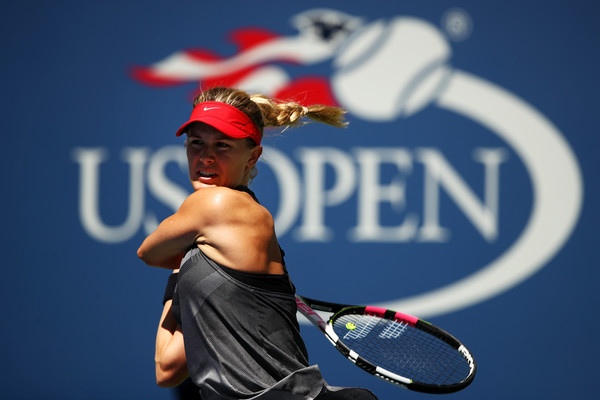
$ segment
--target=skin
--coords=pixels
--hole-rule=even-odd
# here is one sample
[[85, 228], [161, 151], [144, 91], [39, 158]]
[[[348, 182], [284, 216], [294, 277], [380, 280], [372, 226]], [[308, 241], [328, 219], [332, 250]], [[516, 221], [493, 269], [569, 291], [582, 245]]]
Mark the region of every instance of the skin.
[[[194, 191], [183, 203], [177, 212], [163, 221], [154, 232], [147, 237], [138, 250], [138, 256], [149, 265], [172, 269], [177, 269], [183, 256], [191, 246], [196, 246], [216, 262], [231, 268], [248, 272], [270, 274], [283, 274], [284, 270], [271, 214], [247, 193], [230, 189], [247, 183], [249, 173], [262, 153], [262, 146], [250, 146], [247, 139], [230, 138], [211, 126], [201, 123], [194, 123], [189, 130], [186, 145], [190, 180]], [[163, 387], [176, 386], [189, 376], [186, 361], [181, 330], [171, 313], [171, 301], [167, 301], [164, 307], [157, 334], [155, 357], [157, 384]]]

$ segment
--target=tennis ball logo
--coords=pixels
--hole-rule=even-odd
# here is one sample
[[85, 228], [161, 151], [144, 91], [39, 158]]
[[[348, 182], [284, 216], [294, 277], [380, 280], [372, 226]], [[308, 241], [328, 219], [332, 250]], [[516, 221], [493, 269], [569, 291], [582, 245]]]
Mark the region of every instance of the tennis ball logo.
[[354, 330], [356, 329], [356, 325], [350, 322], [346, 323], [345, 327], [349, 330]]
[[448, 79], [449, 68], [445, 65], [451, 55], [451, 48], [437, 28], [425, 21], [410, 17], [398, 17], [389, 22], [379, 20], [357, 31], [340, 50], [334, 62], [335, 72], [332, 78], [332, 86], [336, 96], [351, 113], [366, 120], [379, 121], [391, 121], [401, 116], [406, 117], [418, 111], [434, 100]]

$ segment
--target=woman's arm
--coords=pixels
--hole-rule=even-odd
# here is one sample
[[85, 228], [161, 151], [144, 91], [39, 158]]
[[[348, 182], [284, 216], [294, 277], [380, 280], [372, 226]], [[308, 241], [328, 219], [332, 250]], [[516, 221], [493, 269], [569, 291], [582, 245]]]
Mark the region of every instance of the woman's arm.
[[176, 213], [164, 220], [153, 233], [146, 238], [138, 250], [138, 256], [148, 265], [174, 269], [178, 268], [182, 257], [192, 246], [198, 246], [212, 259], [224, 265], [256, 272], [260, 271], [269, 272], [265, 257], [273, 237], [273, 219], [266, 209], [261, 206], [246, 193], [223, 187], [210, 187], [197, 190], [186, 199]]
[[155, 367], [157, 384], [161, 387], [173, 387], [178, 385], [184, 381], [189, 375], [186, 362], [183, 335], [180, 327], [177, 323], [171, 311], [172, 300], [167, 300], [164, 306], [159, 325], [156, 337], [155, 358]]
[[167, 218], [158, 226], [156, 230], [147, 237], [138, 249], [137, 254], [145, 263], [149, 265], [173, 269], [178, 268], [181, 260], [186, 251], [192, 246], [200, 234], [201, 227], [206, 224], [206, 208], [211, 205], [206, 204], [209, 200], [204, 192], [204, 189], [191, 194], [183, 203], [175, 214]]

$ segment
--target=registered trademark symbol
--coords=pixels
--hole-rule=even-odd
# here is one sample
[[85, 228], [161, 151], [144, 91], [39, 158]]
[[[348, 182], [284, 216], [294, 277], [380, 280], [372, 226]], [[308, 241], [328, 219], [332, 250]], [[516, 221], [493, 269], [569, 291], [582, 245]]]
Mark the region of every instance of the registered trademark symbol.
[[458, 8], [451, 8], [442, 15], [441, 22], [441, 26], [445, 31], [449, 39], [455, 42], [465, 41], [471, 34], [473, 25], [471, 17], [465, 10]]

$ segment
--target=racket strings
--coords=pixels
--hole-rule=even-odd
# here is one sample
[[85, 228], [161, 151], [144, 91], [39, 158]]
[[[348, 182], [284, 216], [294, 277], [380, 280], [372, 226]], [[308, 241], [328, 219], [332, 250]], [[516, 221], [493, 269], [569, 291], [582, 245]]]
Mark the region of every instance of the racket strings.
[[357, 353], [362, 358], [389, 371], [418, 382], [436, 385], [449, 385], [461, 382], [470, 374], [469, 364], [456, 349], [437, 337], [414, 327], [402, 321], [394, 321], [373, 316], [349, 314], [341, 316], [333, 322], [334, 331], [346, 345]]

